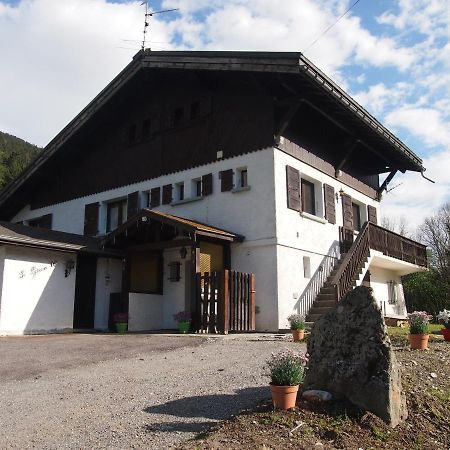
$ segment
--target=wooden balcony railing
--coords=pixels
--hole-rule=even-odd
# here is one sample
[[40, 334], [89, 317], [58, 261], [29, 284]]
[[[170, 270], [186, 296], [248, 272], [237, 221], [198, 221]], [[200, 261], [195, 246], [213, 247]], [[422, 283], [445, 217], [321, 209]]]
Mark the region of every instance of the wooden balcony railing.
[[351, 290], [361, 270], [369, 257], [371, 249], [381, 252], [385, 255], [424, 267], [427, 267], [427, 261], [426, 246], [398, 234], [382, 227], [366, 221], [356, 239], [348, 250], [331, 282], [336, 287], [337, 300], [340, 300], [345, 294]]

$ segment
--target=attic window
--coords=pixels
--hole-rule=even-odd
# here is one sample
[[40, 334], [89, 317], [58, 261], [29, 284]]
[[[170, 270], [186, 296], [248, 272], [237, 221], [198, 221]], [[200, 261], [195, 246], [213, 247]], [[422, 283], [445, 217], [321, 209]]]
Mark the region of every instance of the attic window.
[[184, 111], [182, 107], [181, 107], [174, 109], [174, 111], [172, 113], [172, 125], [175, 127], [179, 126], [181, 123], [183, 119], [184, 113]]
[[196, 102], [191, 103], [190, 108], [190, 119], [194, 119], [198, 117], [200, 113], [200, 104], [197, 100]]
[[131, 124], [128, 130], [128, 142], [131, 143], [135, 142], [136, 140], [137, 128], [135, 124]]
[[145, 139], [146, 138], [150, 135], [151, 125], [151, 119], [148, 118], [144, 120], [142, 124], [142, 135]]

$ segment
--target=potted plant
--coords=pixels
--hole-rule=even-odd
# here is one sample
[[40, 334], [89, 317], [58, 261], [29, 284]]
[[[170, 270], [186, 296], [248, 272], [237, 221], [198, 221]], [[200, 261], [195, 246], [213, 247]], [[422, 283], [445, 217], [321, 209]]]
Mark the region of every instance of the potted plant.
[[276, 354], [272, 353], [271, 357], [267, 363], [271, 379], [270, 386], [274, 407], [285, 410], [295, 407], [297, 395], [299, 389], [299, 385], [303, 382], [307, 367], [308, 360], [305, 354], [287, 349]]
[[443, 323], [444, 327], [441, 331], [445, 341], [450, 341], [450, 310], [448, 310], [444, 309], [444, 310], [439, 312], [437, 316], [438, 321]]
[[407, 315], [408, 316], [410, 331], [409, 337], [411, 348], [414, 349], [424, 350], [424, 349], [428, 348], [428, 344], [429, 334], [428, 328], [429, 322], [431, 317], [424, 311], [415, 311]]
[[296, 342], [300, 341], [304, 339], [305, 331], [305, 319], [303, 315], [297, 314], [292, 314], [286, 319], [288, 320], [290, 324], [290, 328], [292, 332], [294, 342]]
[[118, 312], [120, 313], [115, 313], [113, 316], [113, 321], [114, 321], [117, 333], [121, 334], [125, 334], [127, 332], [128, 322], [128, 313], [124, 312]]
[[179, 332], [182, 334], [185, 334], [189, 332], [191, 319], [191, 313], [187, 311], [181, 311], [173, 315], [174, 320], [178, 323]]

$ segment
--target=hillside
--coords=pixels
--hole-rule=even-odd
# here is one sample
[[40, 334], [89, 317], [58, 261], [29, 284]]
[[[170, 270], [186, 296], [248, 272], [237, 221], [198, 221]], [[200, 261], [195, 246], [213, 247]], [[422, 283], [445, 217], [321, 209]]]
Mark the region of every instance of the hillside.
[[6, 133], [0, 132], [0, 190], [4, 188], [9, 182], [19, 175], [30, 162], [39, 152], [40, 148], [12, 135]]

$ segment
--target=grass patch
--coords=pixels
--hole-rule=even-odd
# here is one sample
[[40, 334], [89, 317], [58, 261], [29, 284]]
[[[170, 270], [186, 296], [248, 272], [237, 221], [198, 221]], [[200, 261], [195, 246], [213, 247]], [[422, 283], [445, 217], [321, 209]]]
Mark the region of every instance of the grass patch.
[[[394, 336], [408, 336], [409, 334], [409, 327], [407, 326], [405, 327], [388, 327], [388, 331], [389, 335]], [[442, 325], [438, 324], [430, 324], [429, 327], [429, 332], [432, 333], [436, 331], [440, 331], [443, 327]]]

